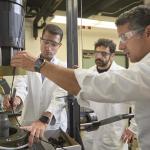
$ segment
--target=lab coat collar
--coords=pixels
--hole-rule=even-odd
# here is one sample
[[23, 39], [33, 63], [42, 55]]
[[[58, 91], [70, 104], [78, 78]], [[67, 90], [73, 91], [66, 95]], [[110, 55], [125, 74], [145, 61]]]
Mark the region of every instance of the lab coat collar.
[[[41, 73], [36, 72], [37, 76], [39, 76], [39, 80], [41, 80], [41, 84], [43, 85], [43, 84], [47, 79], [48, 78], [44, 78], [43, 82], [42, 80]], [[55, 56], [49, 61], [54, 64], [58, 64], [58, 60]], [[40, 55], [39, 56], [40, 58]]]
[[50, 62], [54, 64], [58, 64], [58, 59], [54, 56], [51, 60]]
[[[58, 63], [58, 59], [54, 56], [49, 62], [54, 63], [52, 64], [57, 64]], [[37, 56], [40, 57], [40, 56], [41, 55]]]
[[[108, 71], [114, 70], [118, 70], [123, 69], [123, 67], [119, 65], [113, 60], [113, 61]], [[95, 64], [92, 68], [91, 66], [91, 70], [96, 71], [97, 71], [96, 66]]]
[[125, 68], [123, 67], [122, 66], [118, 64], [113, 60], [113, 61], [109, 70], [109, 71], [120, 70]]
[[140, 60], [140, 62], [144, 62], [148, 60], [150, 60], [150, 51], [149, 53], [145, 55], [145, 57]]

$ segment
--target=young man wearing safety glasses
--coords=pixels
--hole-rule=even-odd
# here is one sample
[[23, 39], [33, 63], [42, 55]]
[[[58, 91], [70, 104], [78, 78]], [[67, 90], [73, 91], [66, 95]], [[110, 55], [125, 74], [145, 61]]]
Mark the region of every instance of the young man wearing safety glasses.
[[[25, 129], [29, 129], [31, 133], [29, 137], [29, 144], [32, 145], [34, 141], [34, 136], [40, 137], [41, 136], [46, 132], [44, 131], [53, 130], [54, 133], [56, 131], [54, 130], [59, 130], [60, 128], [64, 131], [66, 131], [67, 127], [67, 114], [66, 114], [64, 98], [56, 98], [65, 96], [68, 93], [53, 82], [49, 80], [41, 73], [40, 72], [40, 66], [45, 60], [48, 62], [62, 66], [66, 66], [66, 64], [58, 59], [57, 57], [56, 59], [56, 54], [60, 47], [63, 36], [63, 32], [61, 28], [59, 26], [52, 24], [47, 24], [43, 30], [42, 35], [40, 39], [40, 48], [41, 52], [37, 61], [36, 60], [35, 68], [37, 72], [27, 72], [27, 75], [23, 76], [16, 77], [15, 80], [14, 86], [16, 89], [16, 96], [14, 100], [13, 105], [14, 109], [22, 104], [23, 104], [23, 109], [21, 119], [21, 124]], [[8, 97], [5, 97], [4, 102], [4, 104], [3, 104], [6, 109], [10, 108], [9, 99]]]

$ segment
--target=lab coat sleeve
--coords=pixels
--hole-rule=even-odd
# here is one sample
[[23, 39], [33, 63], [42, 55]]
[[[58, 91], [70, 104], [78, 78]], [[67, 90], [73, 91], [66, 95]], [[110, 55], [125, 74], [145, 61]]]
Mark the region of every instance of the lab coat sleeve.
[[130, 126], [128, 128], [129, 130], [133, 132], [133, 133], [137, 135], [138, 134], [137, 129], [137, 125], [134, 118], [130, 120]]
[[82, 97], [79, 99], [83, 101], [78, 102], [81, 104], [85, 103], [86, 100], [91, 100], [99, 102], [110, 103], [122, 102], [131, 101], [141, 101], [144, 96], [145, 101], [150, 99], [150, 93], [149, 95], [150, 87], [150, 76], [147, 75], [150, 74], [150, 62], [147, 63], [138, 63], [134, 65], [135, 66], [130, 69], [124, 70], [119, 70], [116, 72], [107, 72], [100, 74], [96, 74], [90, 73], [85, 70], [80, 70], [78, 69], [74, 70], [76, 78], [81, 88], [80, 92], [78, 93], [78, 97]]
[[19, 96], [22, 100], [23, 104], [24, 102], [28, 92], [26, 91], [28, 90], [27, 83], [27, 75], [22, 75], [24, 76], [16, 76], [14, 82], [14, 86], [16, 89], [16, 96]]
[[61, 88], [59, 87], [58, 86], [53, 94], [53, 97], [50, 104], [49, 105], [46, 111], [49, 112], [51, 112], [53, 114], [54, 120], [51, 121], [54, 121], [58, 118], [56, 117], [60, 115], [57, 114], [61, 114], [63, 110], [64, 108], [65, 110], [65, 97], [67, 96], [67, 92]]

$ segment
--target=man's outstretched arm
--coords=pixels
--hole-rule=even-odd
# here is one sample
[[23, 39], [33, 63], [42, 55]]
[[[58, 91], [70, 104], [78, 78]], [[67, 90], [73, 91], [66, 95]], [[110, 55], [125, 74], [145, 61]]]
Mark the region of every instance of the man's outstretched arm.
[[[61, 66], [56, 65], [48, 62], [45, 62], [45, 63], [42, 67], [40, 71], [42, 75], [43, 74], [45, 76], [70, 93], [70, 94], [77, 95], [80, 90], [80, 87], [76, 79], [73, 69], [68, 69]], [[22, 52], [19, 52], [13, 57], [11, 61], [11, 65], [14, 67], [20, 67], [26, 70], [33, 71], [34, 71], [34, 65], [37, 58], [34, 57], [25, 51], [20, 51]]]

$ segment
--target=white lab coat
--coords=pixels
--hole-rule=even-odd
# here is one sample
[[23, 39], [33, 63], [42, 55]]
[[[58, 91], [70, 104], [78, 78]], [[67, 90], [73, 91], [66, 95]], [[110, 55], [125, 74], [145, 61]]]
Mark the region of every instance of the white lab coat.
[[[65, 107], [64, 98], [56, 98], [66, 95], [66, 91], [65, 91], [58, 86], [53, 82], [46, 78], [44, 80], [42, 84], [42, 78], [40, 73], [34, 72], [27, 72], [27, 75], [23, 76], [20, 76], [16, 78], [14, 86], [17, 88], [16, 96], [18, 96], [22, 99], [24, 107], [23, 108], [21, 120], [21, 124], [24, 125], [31, 125], [32, 122], [39, 119], [42, 113], [46, 111], [50, 112], [55, 115], [54, 116], [55, 119], [51, 121], [49, 126], [48, 126], [47, 130], [54, 130], [59, 129], [60, 126], [65, 132], [67, 128], [67, 117]], [[52, 63], [65, 66], [63, 65], [65, 64], [55, 58], [53, 58]]]
[[139, 136], [140, 145], [142, 150], [149, 150], [150, 148], [150, 141], [149, 143], [150, 135], [150, 53], [148, 53], [142, 60], [134, 64], [133, 66], [126, 70], [119, 70], [116, 72], [106, 72], [102, 74], [97, 75], [89, 73], [85, 70], [78, 70], [80, 69], [75, 70], [75, 75], [81, 88], [80, 92], [79, 92], [78, 96], [81, 97], [82, 101], [80, 101], [80, 104], [86, 104], [86, 100], [90, 99], [91, 100], [99, 102], [119, 102], [134, 101], [135, 103], [135, 119], [137, 124]]
[[[83, 136], [83, 140], [84, 144], [86, 150], [111, 150], [126, 150], [128, 149], [128, 145], [123, 143], [121, 140], [121, 136], [123, 132], [128, 125], [128, 120], [122, 120], [114, 123], [113, 123], [99, 127], [99, 129], [95, 131], [86, 133], [86, 135]], [[97, 116], [99, 121], [100, 120], [105, 119], [109, 117], [121, 114], [127, 114], [129, 111], [129, 105], [124, 103], [100, 103], [92, 101], [88, 101], [90, 102], [90, 108], [93, 109]], [[114, 60], [108, 72], [117, 71], [123, 69], [125, 69], [124, 68], [116, 64]], [[96, 74], [98, 74], [96, 67], [96, 65], [88, 69], [92, 72]], [[105, 84], [107, 84], [108, 80]]]

